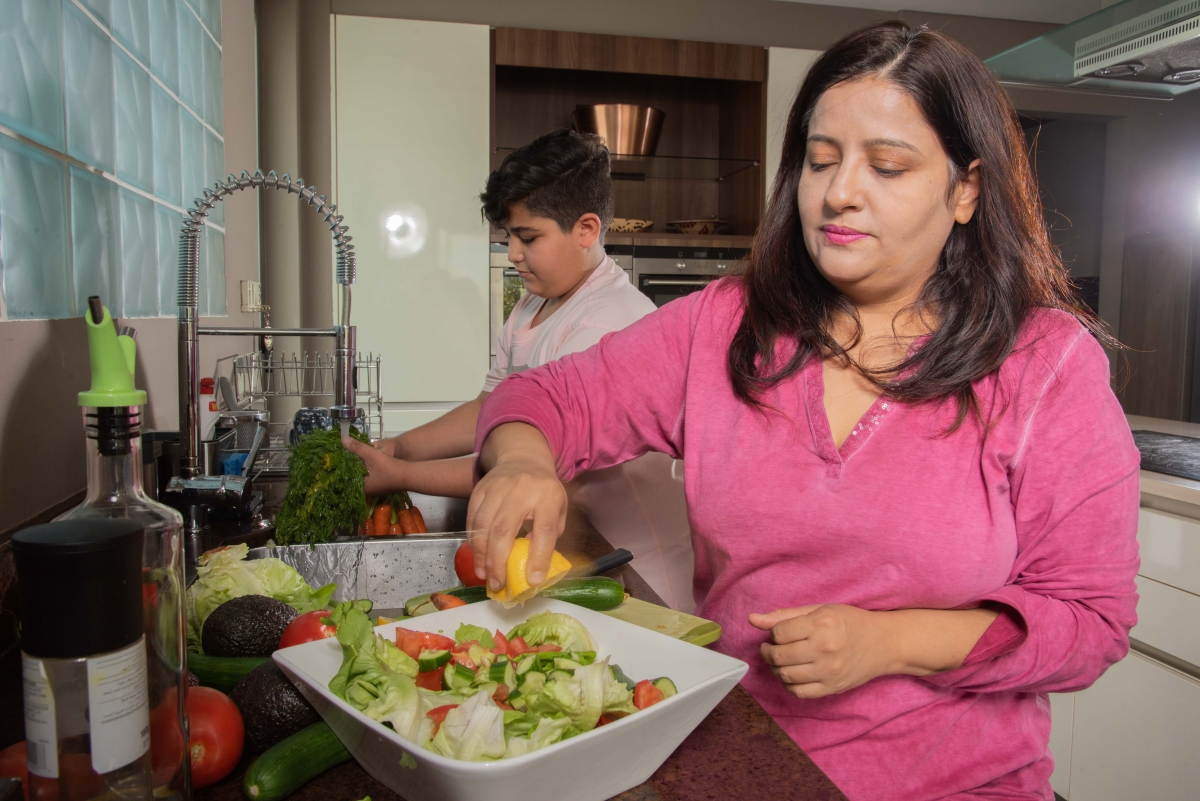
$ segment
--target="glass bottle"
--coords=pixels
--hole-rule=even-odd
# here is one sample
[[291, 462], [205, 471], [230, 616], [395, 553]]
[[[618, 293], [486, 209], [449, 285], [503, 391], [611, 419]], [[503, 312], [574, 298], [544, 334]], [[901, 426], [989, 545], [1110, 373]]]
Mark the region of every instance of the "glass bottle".
[[141, 454], [141, 408], [147, 401], [146, 393], [134, 387], [136, 343], [129, 328], [118, 335], [109, 312], [97, 296], [91, 296], [85, 313], [92, 378], [91, 390], [79, 393], [87, 439], [87, 497], [81, 505], [60, 516], [58, 520], [128, 518], [144, 529], [142, 580], [143, 616], [150, 710], [154, 797], [191, 801], [190, 760], [188, 756], [185, 584], [182, 516], [176, 511], [152, 500], [143, 492]]
[[76, 520], [92, 518], [128, 518], [145, 529], [142, 580], [143, 614], [151, 721], [151, 747], [155, 798], [190, 799], [190, 760], [185, 759], [186, 750], [186, 623], [184, 603], [182, 516], [173, 509], [149, 499], [142, 489], [140, 414], [138, 407], [98, 407], [84, 409], [87, 435], [87, 496], [82, 504], [60, 516], [57, 520]]

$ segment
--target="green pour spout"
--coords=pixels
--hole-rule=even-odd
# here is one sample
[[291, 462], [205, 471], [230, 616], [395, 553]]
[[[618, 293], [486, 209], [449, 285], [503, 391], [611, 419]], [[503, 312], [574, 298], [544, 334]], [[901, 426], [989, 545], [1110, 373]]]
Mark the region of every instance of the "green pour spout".
[[[91, 389], [78, 394], [79, 405], [85, 407], [125, 407], [146, 405], [147, 393], [134, 387], [136, 344], [132, 337], [124, 335], [118, 336], [108, 309], [101, 304], [98, 297], [92, 296], [89, 300], [89, 309], [84, 315], [88, 333], [88, 341], [92, 375]], [[97, 309], [102, 315], [101, 320], [96, 321]]]

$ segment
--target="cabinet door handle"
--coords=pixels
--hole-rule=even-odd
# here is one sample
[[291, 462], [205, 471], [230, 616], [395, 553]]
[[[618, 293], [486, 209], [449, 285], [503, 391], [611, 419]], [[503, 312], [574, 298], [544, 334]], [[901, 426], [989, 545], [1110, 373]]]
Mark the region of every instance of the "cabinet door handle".
[[643, 285], [650, 286], [706, 286], [712, 279], [646, 279]]
[[1200, 667], [1190, 662], [1134, 638], [1130, 637], [1129, 641], [1131, 650], [1153, 661], [1196, 680], [1200, 682]]
[[519, 273], [515, 269], [511, 269], [505, 268], [503, 271], [503, 276], [507, 278], [512, 277], [519, 277]]

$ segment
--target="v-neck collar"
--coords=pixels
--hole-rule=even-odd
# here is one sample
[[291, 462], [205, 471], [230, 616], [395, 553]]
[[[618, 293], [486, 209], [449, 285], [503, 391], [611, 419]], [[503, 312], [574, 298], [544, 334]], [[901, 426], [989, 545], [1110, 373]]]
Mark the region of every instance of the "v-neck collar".
[[824, 389], [823, 360], [815, 356], [808, 361], [803, 371], [806, 388], [805, 399], [812, 433], [819, 456], [826, 462], [826, 473], [829, 478], [838, 478], [845, 464], [865, 443], [879, 426], [886, 415], [893, 410], [896, 404], [894, 400], [885, 395], [880, 395], [862, 416], [840, 447], [835, 443], [824, 403]]

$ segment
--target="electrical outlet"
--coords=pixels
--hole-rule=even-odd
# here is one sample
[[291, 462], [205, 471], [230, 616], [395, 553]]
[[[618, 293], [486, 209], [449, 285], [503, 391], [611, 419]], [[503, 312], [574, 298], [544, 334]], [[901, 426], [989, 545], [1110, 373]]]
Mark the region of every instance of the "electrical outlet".
[[262, 311], [262, 303], [261, 282], [250, 280], [240, 280], [241, 302], [241, 311], [245, 313]]

